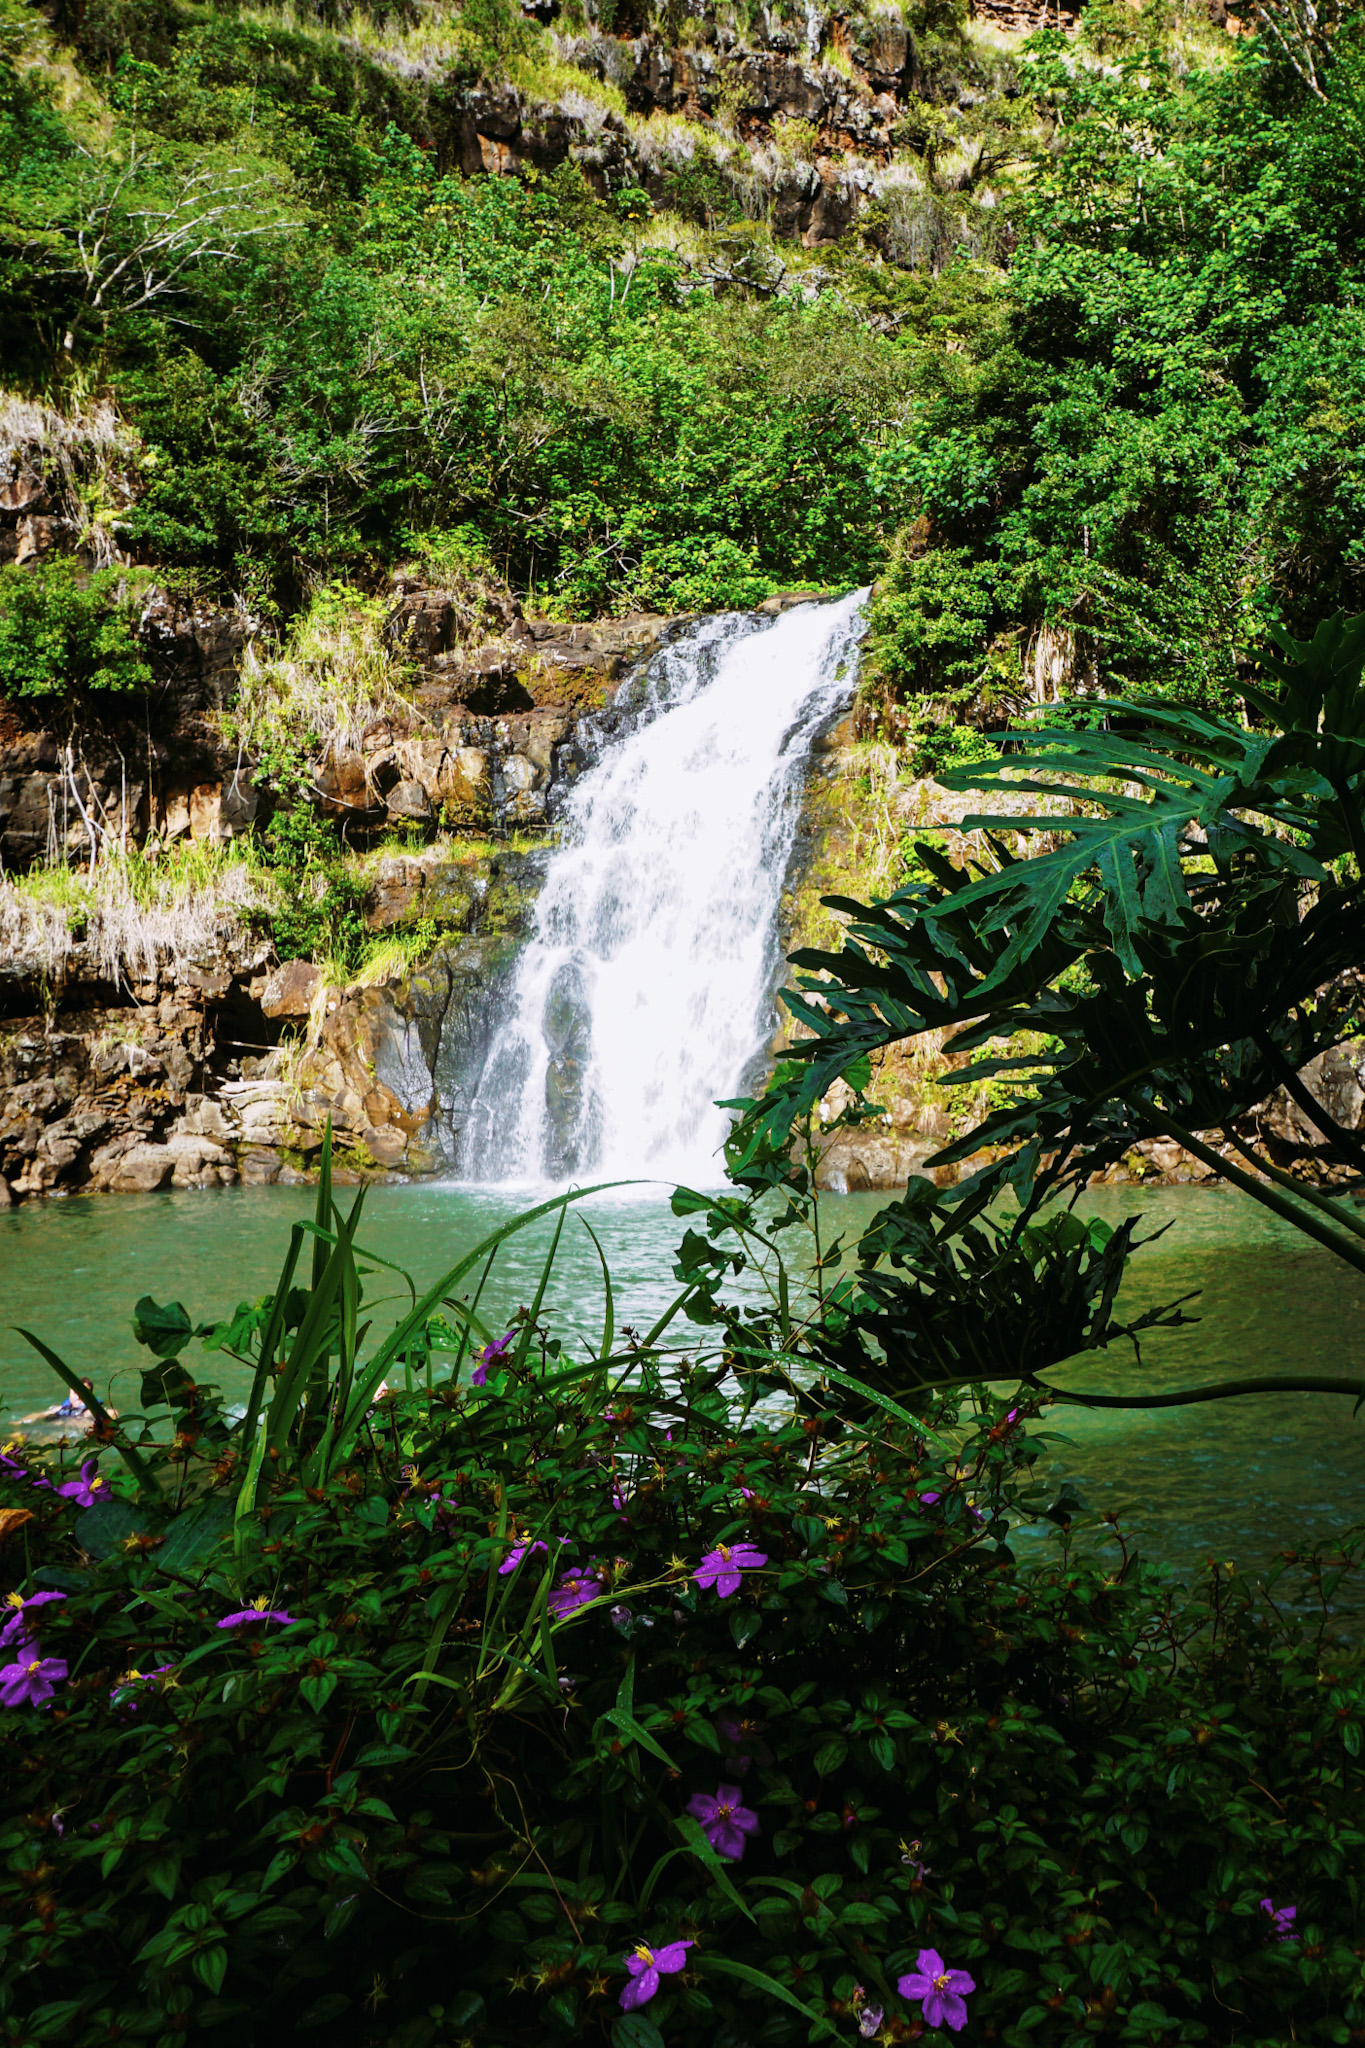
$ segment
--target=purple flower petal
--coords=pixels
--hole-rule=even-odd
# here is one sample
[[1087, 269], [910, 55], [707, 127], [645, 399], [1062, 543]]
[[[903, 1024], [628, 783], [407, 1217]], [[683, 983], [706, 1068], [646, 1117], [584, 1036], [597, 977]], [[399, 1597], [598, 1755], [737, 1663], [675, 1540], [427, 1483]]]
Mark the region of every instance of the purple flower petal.
[[916, 1971], [898, 1979], [897, 1988], [902, 1997], [921, 2001], [923, 2020], [931, 2027], [945, 2026], [954, 2031], [960, 2030], [967, 2021], [965, 1995], [975, 1990], [975, 1982], [967, 1972], [948, 1969], [937, 1951], [928, 1949], [919, 1951]]
[[296, 1619], [283, 1610], [273, 1610], [266, 1608], [263, 1603], [234, 1612], [216, 1623], [219, 1629], [237, 1628], [259, 1623], [271, 1623], [290, 1626]]
[[739, 1589], [742, 1570], [761, 1568], [768, 1562], [767, 1555], [748, 1542], [730, 1545], [721, 1544], [706, 1553], [692, 1575], [695, 1584], [703, 1591], [714, 1585], [720, 1598], [727, 1598]]
[[95, 1459], [84, 1461], [77, 1479], [67, 1482], [52, 1489], [60, 1497], [69, 1498], [82, 1508], [90, 1508], [98, 1501], [113, 1498], [112, 1490], [108, 1481], [98, 1475]]
[[514, 1571], [527, 1555], [547, 1551], [547, 1544], [542, 1541], [536, 1541], [528, 1544], [524, 1541], [517, 1542], [504, 1561], [498, 1568], [498, 1575], [507, 1575]]
[[709, 1843], [718, 1853], [731, 1860], [740, 1860], [744, 1854], [745, 1837], [761, 1832], [757, 1815], [742, 1805], [740, 1787], [720, 1784], [714, 1797], [701, 1793], [694, 1794], [687, 1804], [686, 1812], [698, 1820]]
[[694, 1945], [691, 1940], [680, 1940], [653, 1951], [643, 1942], [624, 1957], [624, 1964], [630, 1980], [622, 1991], [619, 2003], [628, 2012], [637, 2009], [655, 1996], [659, 1988], [659, 1975], [674, 1973], [685, 1967], [687, 1949]]
[[548, 1611], [556, 1618], [563, 1618], [597, 1597], [603, 1591], [601, 1576], [595, 1573], [570, 1571], [561, 1575], [558, 1585], [550, 1594], [547, 1603]]
[[506, 1363], [506, 1356], [515, 1336], [515, 1330], [508, 1330], [502, 1337], [487, 1344], [477, 1353], [477, 1360], [471, 1375], [471, 1385], [481, 1388], [485, 1386], [489, 1369]]
[[27, 1705], [44, 1706], [53, 1698], [54, 1686], [68, 1677], [68, 1664], [64, 1659], [36, 1659], [12, 1663], [0, 1669], [0, 1706], [11, 1708]]

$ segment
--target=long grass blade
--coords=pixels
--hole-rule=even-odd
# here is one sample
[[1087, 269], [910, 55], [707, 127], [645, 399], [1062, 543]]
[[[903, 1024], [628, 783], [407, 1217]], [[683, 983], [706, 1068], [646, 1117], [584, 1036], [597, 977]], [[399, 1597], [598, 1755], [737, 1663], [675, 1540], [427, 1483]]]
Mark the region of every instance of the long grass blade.
[[330, 1232], [333, 1211], [331, 1162], [333, 1137], [331, 1116], [325, 1126], [316, 1199], [315, 1219], [319, 1235], [314, 1242], [312, 1262], [312, 1286], [315, 1290], [320, 1282], [325, 1261], [322, 1233]]
[[604, 1287], [604, 1326], [598, 1354], [600, 1362], [605, 1364], [610, 1357], [614, 1335], [614, 1300], [609, 1268], [600, 1241], [585, 1217], [579, 1219], [592, 1241], [601, 1265]]

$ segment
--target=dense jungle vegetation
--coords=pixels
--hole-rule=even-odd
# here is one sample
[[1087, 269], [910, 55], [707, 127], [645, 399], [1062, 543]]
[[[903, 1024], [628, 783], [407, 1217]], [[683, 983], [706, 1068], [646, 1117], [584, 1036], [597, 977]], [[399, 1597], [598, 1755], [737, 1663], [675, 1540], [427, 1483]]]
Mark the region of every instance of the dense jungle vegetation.
[[[1242, 34], [1215, 31], [1204, 8], [1091, 0], [1074, 30], [1006, 37], [937, 0], [910, 1], [915, 92], [842, 237], [809, 246], [783, 236], [776, 195], [829, 151], [795, 119], [759, 133], [736, 100], [703, 125], [635, 110], [509, 0], [314, 11], [119, 0], [0, 1], [0, 345], [10, 422], [46, 437], [78, 545], [0, 569], [0, 664], [16, 700], [143, 703], [152, 581], [251, 620], [255, 661], [232, 709], [275, 811], [279, 950], [345, 953], [363, 940], [359, 874], [300, 790], [306, 744], [372, 706], [390, 570], [405, 558], [565, 614], [748, 604], [786, 585], [878, 581], [864, 678], [865, 727], [1024, 813], [989, 820], [1044, 846], [963, 872], [929, 836], [883, 892], [835, 905], [854, 921], [788, 1005], [807, 1026], [758, 1101], [736, 1105], [727, 1190], [675, 1193], [677, 1295], [649, 1331], [621, 1327], [605, 1258], [599, 1324], [557, 1316], [549, 1289], [576, 1192], [518, 1218], [421, 1289], [366, 1250], [364, 1189], [344, 1208], [329, 1135], [271, 1291], [212, 1321], [144, 1293], [132, 1308], [146, 1369], [114, 1415], [54, 1311], [30, 1339], [72, 1395], [89, 1398], [89, 1438], [19, 1437], [0, 1449], [0, 2042], [328, 2040], [345, 2048], [800, 2048], [804, 2042], [1347, 2048], [1365, 2038], [1358, 1532], [1251, 1585], [1218, 1559], [1191, 1590], [1136, 1555], [1118, 1514], [1089, 1524], [1074, 1488], [1044, 1486], [1042, 1420], [1064, 1400], [1139, 1406], [1243, 1397], [1247, 1383], [1062, 1394], [1053, 1376], [1085, 1355], [1182, 1320], [1180, 1301], [1125, 1322], [1119, 1289], [1138, 1225], [1112, 1230], [1067, 1201], [1136, 1141], [1168, 1137], [1355, 1274], [1365, 1271], [1360, 1140], [1304, 1088], [1302, 1070], [1357, 1031], [1365, 812], [1365, 621], [1359, 612], [1365, 33], [1342, 6], [1243, 9]], [[889, 1048], [950, 1028], [991, 1085], [974, 1122], [849, 1246], [828, 1233], [815, 1193], [815, 1111], [842, 1084], [837, 1129], [870, 1117], [874, 1064]], [[469, 175], [461, 113], [472, 93], [567, 114], [588, 152], [517, 176]], [[1307, 1103], [1334, 1165], [1331, 1192], [1260, 1160], [1244, 1132], [1282, 1084]], [[554, 1230], [532, 1300], [491, 1321], [484, 1293], [505, 1239], [529, 1225]], [[989, 770], [972, 724], [1003, 725], [1031, 699], [1094, 687], [1094, 724], [1065, 713]], [[186, 847], [197, 903], [260, 849]], [[1276, 1388], [1364, 1400], [1359, 1373], [1284, 1372]], [[657, 23], [694, 43], [717, 15], [670, 4]], [[644, 28], [649, 11], [597, 0], [604, 31]]]
[[[774, 234], [773, 178], [824, 145], [795, 120], [772, 128], [766, 190], [733, 107], [705, 126], [627, 113], [618, 88], [559, 61], [551, 33], [502, 0], [424, 12], [291, 13], [160, 0], [64, 0], [48, 15], [7, 0], [0, 43], [0, 346], [10, 383], [72, 412], [110, 397], [128, 433], [81, 486], [89, 533], [186, 590], [243, 600], [263, 622], [293, 614], [321, 584], [374, 588], [386, 567], [423, 546], [495, 569], [560, 612], [745, 604], [782, 585], [846, 586], [881, 575], [866, 688], [873, 699], [929, 698], [979, 722], [1003, 723], [1050, 660], [1061, 685], [1143, 686], [1226, 705], [1238, 687], [1232, 648], [1263, 645], [1270, 623], [1301, 627], [1358, 592], [1365, 425], [1359, 290], [1365, 251], [1365, 35], [1346, 18], [1306, 80], [1271, 33], [1215, 34], [1200, 7], [1089, 5], [1075, 33], [1004, 39], [936, 0], [908, 10], [921, 96], [908, 102], [893, 168], [844, 238], [810, 250]], [[482, 79], [619, 130], [654, 180], [594, 190], [576, 162], [508, 178], [462, 176], [455, 161], [458, 100]], [[60, 651], [12, 670], [11, 688], [118, 687], [136, 672], [114, 593], [65, 631], [75, 600], [61, 568], [39, 565], [24, 592], [6, 571], [0, 617], [38, 606]], [[132, 502], [111, 510], [113, 468]]]

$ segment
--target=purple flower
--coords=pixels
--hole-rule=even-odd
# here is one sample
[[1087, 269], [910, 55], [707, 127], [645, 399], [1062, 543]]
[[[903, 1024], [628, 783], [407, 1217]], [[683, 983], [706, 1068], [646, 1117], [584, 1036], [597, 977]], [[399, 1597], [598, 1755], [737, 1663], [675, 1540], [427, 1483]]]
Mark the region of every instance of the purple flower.
[[859, 2032], [862, 2037], [869, 2038], [875, 2034], [881, 2025], [883, 2017], [883, 2007], [870, 2005], [864, 2007], [858, 2017]]
[[705, 1554], [692, 1576], [699, 1589], [705, 1590], [714, 1585], [720, 1598], [726, 1598], [738, 1590], [741, 1582], [740, 1574], [743, 1569], [756, 1569], [767, 1564], [767, 1556], [747, 1542], [731, 1545], [720, 1544]]
[[954, 2031], [963, 2028], [967, 2019], [965, 1996], [975, 1990], [975, 1982], [967, 1972], [948, 1969], [937, 1951], [926, 1949], [918, 1952], [916, 1973], [901, 1976], [896, 1987], [903, 1998], [922, 2000], [922, 2015], [926, 2024], [932, 2027], [945, 2026]]
[[738, 1775], [744, 1775], [752, 1762], [757, 1761], [760, 1765], [769, 1764], [773, 1761], [772, 1751], [758, 1737], [767, 1724], [751, 1717], [728, 1714], [717, 1718], [716, 1726], [724, 1749], [735, 1754], [727, 1754], [726, 1763]]
[[250, 1607], [233, 1612], [218, 1622], [218, 1629], [236, 1628], [260, 1623], [291, 1624], [296, 1620], [285, 1611], [268, 1609], [263, 1596]]
[[541, 1540], [529, 1543], [523, 1540], [517, 1542], [504, 1561], [498, 1568], [498, 1575], [507, 1575], [514, 1571], [526, 1555], [547, 1551], [547, 1544]]
[[95, 1460], [91, 1459], [82, 1464], [79, 1477], [53, 1489], [58, 1496], [71, 1499], [81, 1508], [89, 1508], [99, 1500], [113, 1497], [112, 1492], [108, 1482], [98, 1475]]
[[110, 1692], [111, 1701], [136, 1707], [137, 1699], [129, 1697], [137, 1688], [155, 1684], [157, 1679], [177, 1667], [168, 1663], [145, 1673], [133, 1668], [125, 1673], [118, 1683]]
[[63, 1592], [46, 1589], [24, 1598], [16, 1593], [11, 1593], [5, 1597], [0, 1606], [9, 1608], [15, 1616], [30, 1609], [56, 1602], [64, 1602], [67, 1596]]
[[557, 1618], [562, 1618], [597, 1597], [602, 1590], [601, 1578], [597, 1574], [571, 1570], [561, 1575], [558, 1585], [549, 1595], [547, 1604], [549, 1612]]
[[1297, 1938], [1294, 1928], [1298, 1908], [1294, 1905], [1276, 1909], [1268, 1896], [1259, 1902], [1261, 1910], [1269, 1916], [1273, 1930], [1278, 1940], [1282, 1942], [1293, 1940]]
[[654, 1951], [641, 1942], [624, 1959], [625, 1967], [631, 1980], [621, 1992], [620, 2005], [627, 2011], [634, 2010], [648, 2002], [659, 1991], [661, 1974], [671, 1974], [682, 1970], [686, 1963], [686, 1952], [694, 1943], [690, 1940], [679, 1940]]
[[918, 1496], [920, 1503], [927, 1506], [937, 1504], [941, 1499], [941, 1494], [936, 1491], [925, 1491]]
[[757, 1815], [740, 1804], [740, 1787], [720, 1784], [714, 1797], [698, 1793], [689, 1800], [686, 1811], [701, 1822], [703, 1832], [711, 1846], [721, 1855], [736, 1861], [743, 1857], [746, 1836], [761, 1832]]
[[55, 1684], [66, 1680], [69, 1666], [65, 1660], [48, 1658], [12, 1663], [0, 1669], [0, 1706], [11, 1708], [27, 1705], [41, 1706], [52, 1700]]
[[492, 1341], [481, 1349], [471, 1376], [471, 1386], [484, 1388], [489, 1368], [499, 1366], [506, 1362], [506, 1354], [516, 1332], [509, 1330], [499, 1339]]
[[9, 1617], [0, 1628], [0, 1650], [8, 1650], [12, 1659], [23, 1659], [31, 1655], [34, 1647], [29, 1610], [54, 1601], [63, 1602], [67, 1596], [59, 1591], [45, 1590], [25, 1599], [15, 1593], [8, 1595], [0, 1606], [0, 1611], [7, 1609]]

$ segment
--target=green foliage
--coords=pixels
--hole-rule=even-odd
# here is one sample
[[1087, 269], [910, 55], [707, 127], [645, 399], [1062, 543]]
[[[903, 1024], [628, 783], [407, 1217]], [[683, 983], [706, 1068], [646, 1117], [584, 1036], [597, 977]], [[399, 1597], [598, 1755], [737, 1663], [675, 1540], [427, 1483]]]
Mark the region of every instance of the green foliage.
[[772, 593], [773, 582], [759, 573], [750, 555], [735, 542], [726, 538], [691, 538], [647, 549], [642, 558], [636, 590], [641, 598], [657, 609], [674, 612], [752, 608]]
[[154, 681], [137, 636], [139, 610], [134, 579], [114, 568], [83, 574], [68, 557], [51, 557], [26, 568], [0, 568], [0, 693], [14, 697], [62, 695], [77, 698], [90, 692], [144, 690]]
[[937, 778], [949, 767], [976, 762], [995, 764], [999, 757], [998, 743], [970, 725], [926, 723], [915, 728], [908, 744], [909, 765], [914, 775]]
[[[1285, 1087], [1329, 1154], [1359, 1188], [1365, 1151], [1298, 1078], [1309, 1062], [1353, 1033], [1365, 918], [1365, 621], [1334, 616], [1305, 644], [1282, 635], [1282, 657], [1266, 665], [1279, 686], [1246, 687], [1262, 729], [1159, 702], [1101, 702], [1102, 726], [1034, 730], [1029, 751], [945, 772], [948, 786], [1051, 803], [966, 817], [964, 827], [988, 832], [989, 859], [965, 877], [927, 840], [917, 846], [917, 877], [879, 905], [828, 899], [852, 919], [844, 951], [796, 954], [812, 978], [783, 998], [804, 1027], [761, 1103], [749, 1104], [732, 1146], [734, 1169], [752, 1187], [806, 1183], [787, 1159], [788, 1136], [840, 1076], [861, 1092], [881, 1048], [932, 1029], [951, 1034], [955, 1052], [981, 1054], [946, 1078], [950, 1087], [992, 1083], [994, 1107], [930, 1163], [947, 1168], [986, 1158], [949, 1196], [953, 1213], [925, 1220], [918, 1199], [885, 1212], [861, 1251], [869, 1270], [849, 1285], [843, 1368], [858, 1377], [904, 1383], [963, 1375], [969, 1366], [914, 1335], [946, 1297], [961, 1315], [988, 1297], [987, 1272], [1002, 1279], [1013, 1316], [1030, 1295], [1026, 1240], [1058, 1193], [1076, 1193], [1145, 1138], [1168, 1137], [1357, 1271], [1365, 1271], [1365, 1235], [1355, 1203], [1305, 1186], [1256, 1152], [1244, 1121], [1274, 1090]], [[1106, 1405], [1164, 1405], [1281, 1385], [1365, 1396], [1359, 1378], [1287, 1375], [1172, 1394], [1077, 1397]], [[984, 1378], [1014, 1378], [1030, 1349], [1017, 1333], [997, 1349], [982, 1336], [972, 1368]], [[1018, 1220], [983, 1240], [976, 1220], [1008, 1188], [1022, 1206]], [[1048, 835], [1052, 845], [1024, 859], [1005, 835]], [[910, 1293], [875, 1276], [881, 1260], [911, 1275]], [[1068, 1283], [1088, 1302], [1084, 1271]]]
[[280, 957], [328, 961], [343, 975], [352, 975], [362, 967], [370, 941], [363, 914], [365, 889], [337, 841], [336, 835], [301, 792], [299, 776], [286, 776], [276, 786], [286, 792], [265, 830], [263, 851], [267, 867], [281, 885], [271, 923], [273, 939]]
[[[50, 1705], [6, 1708], [1, 1894], [12, 1931], [0, 2001], [2, 2038], [93, 2048], [113, 2033], [190, 2039], [223, 2025], [248, 2048], [322, 2026], [342, 2047], [471, 2041], [506, 2048], [609, 2038], [620, 2048], [778, 2048], [865, 2035], [872, 2007], [909, 2038], [919, 2013], [896, 1987], [928, 1946], [974, 1977], [970, 2025], [1012, 2048], [1058, 2048], [1103, 2026], [1129, 2038], [1235, 2043], [1344, 2041], [1365, 2015], [1358, 1958], [1362, 1665], [1321, 1617], [1347, 1586], [1355, 1552], [1264, 1603], [1222, 1566], [1192, 1599], [1158, 1581], [1112, 1530], [1100, 1554], [1077, 1542], [1077, 1503], [1034, 1486], [1031, 1410], [998, 1402], [874, 1406], [857, 1432], [841, 1434], [835, 1404], [751, 1406], [762, 1380], [805, 1353], [801, 1318], [727, 1309], [719, 1290], [738, 1253], [715, 1260], [688, 1231], [681, 1296], [652, 1332], [616, 1339], [608, 1281], [601, 1342], [560, 1339], [542, 1317], [554, 1246], [533, 1298], [496, 1343], [468, 1290], [511, 1232], [568, 1206], [550, 1202], [478, 1246], [377, 1338], [363, 1294], [361, 1211], [334, 1208], [325, 1169], [315, 1226], [296, 1225], [277, 1288], [220, 1324], [198, 1326], [179, 1303], [138, 1302], [145, 1415], [95, 1416], [106, 1447], [83, 1488], [17, 1445], [0, 1473], [5, 1505], [33, 1517], [5, 1553], [14, 1599], [47, 1594], [18, 1621], [56, 1668]], [[638, 2015], [623, 2019], [624, 1957], [683, 1940], [691, 1945]], [[723, 1856], [688, 1806], [731, 1786], [757, 1826]], [[253, 1382], [240, 1419], [187, 1362], [194, 1344], [244, 1360]], [[692, 1576], [716, 1545], [750, 1544], [726, 1595]], [[661, 1342], [679, 1307], [727, 1334], [702, 1351]], [[1008, 1548], [1009, 1522], [1044, 1516], [1055, 1532], [1027, 1567]], [[737, 1224], [743, 1204], [680, 1194], [679, 1211]], [[1283, 1942], [1262, 1900], [1296, 1915]]]
[[1011, 616], [1009, 581], [992, 561], [976, 558], [967, 549], [935, 549], [923, 553], [913, 536], [903, 536], [875, 593], [870, 613], [863, 683], [864, 696], [883, 694], [901, 698], [939, 693], [972, 696], [990, 673], [991, 641]]
[[[1339, 28], [1328, 99], [1298, 89], [1252, 37], [1224, 64], [1178, 78], [1149, 18], [1089, 8], [1085, 17], [1106, 65], [1077, 63], [1071, 43], [1053, 31], [1030, 39], [1022, 80], [1041, 116], [1057, 121], [1057, 146], [1037, 167], [1004, 294], [1008, 320], [967, 329], [945, 363], [936, 338], [922, 347], [916, 402], [905, 433], [882, 451], [874, 472], [889, 515], [919, 525], [920, 560], [903, 549], [894, 557], [872, 619], [875, 668], [887, 691], [903, 697], [952, 687], [988, 622], [1074, 635], [1078, 682], [1153, 692], [1229, 712], [1238, 698], [1231, 649], [1248, 639], [1258, 652], [1276, 621], [1298, 628], [1337, 605], [1359, 608], [1359, 451], [1365, 431], [1354, 328], [1365, 250], [1361, 235], [1365, 40], [1358, 17]], [[935, 625], [937, 587], [970, 579], [981, 588], [977, 604], [945, 605], [970, 631], [918, 634], [913, 617], [923, 585]]]
[[[513, 0], [456, 8], [425, 43], [401, 8], [294, 18], [163, 0], [69, 0], [55, 25], [80, 67], [74, 82], [42, 18], [9, 7], [0, 37], [0, 343], [32, 388], [108, 388], [154, 454], [125, 532], [139, 553], [267, 616], [292, 614], [329, 578], [368, 587], [427, 533], [458, 533], [493, 571], [556, 612], [748, 604], [775, 588], [880, 582], [872, 610], [866, 693], [898, 731], [900, 701], [927, 698], [952, 721], [999, 727], [1017, 709], [1020, 657], [1044, 630], [1065, 652], [1061, 693], [1136, 689], [1232, 713], [1240, 692], [1232, 650], [1357, 600], [1365, 414], [1359, 348], [1365, 35], [1357, 18], [1322, 28], [1314, 84], [1274, 33], [1227, 40], [1206, 64], [1188, 19], [1161, 8], [1090, 7], [1080, 39], [1048, 30], [1003, 53], [969, 32], [957, 0], [909, 8], [916, 92], [906, 99], [893, 177], [841, 241], [809, 253], [775, 242], [734, 138], [675, 120], [633, 124], [631, 183], [598, 197], [573, 161], [499, 178], [458, 176], [475, 80], [537, 97], [619, 101], [618, 90], [568, 66]], [[684, 15], [620, 11], [618, 31], [685, 33]]]

